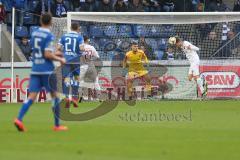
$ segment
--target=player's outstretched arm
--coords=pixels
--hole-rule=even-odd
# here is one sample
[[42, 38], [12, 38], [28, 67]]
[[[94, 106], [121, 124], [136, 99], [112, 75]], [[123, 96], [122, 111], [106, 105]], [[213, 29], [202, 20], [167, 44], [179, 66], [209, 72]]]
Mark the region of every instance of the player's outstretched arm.
[[196, 46], [190, 43], [187, 43], [187, 49], [194, 51], [199, 51], [201, 49]]
[[127, 56], [125, 56], [123, 62], [122, 63], [122, 67], [125, 68], [127, 67]]
[[143, 53], [142, 60], [143, 63], [149, 63], [149, 61], [145, 53]]
[[192, 50], [197, 51], [199, 51], [201, 49], [197, 47], [198, 46], [192, 45], [190, 46]]
[[61, 57], [63, 57], [62, 49], [62, 45], [58, 44], [57, 45], [55, 55]]
[[66, 62], [65, 58], [60, 57], [52, 53], [52, 51], [45, 51], [44, 55], [45, 57], [46, 58], [54, 61], [58, 61], [62, 64], [65, 64]]

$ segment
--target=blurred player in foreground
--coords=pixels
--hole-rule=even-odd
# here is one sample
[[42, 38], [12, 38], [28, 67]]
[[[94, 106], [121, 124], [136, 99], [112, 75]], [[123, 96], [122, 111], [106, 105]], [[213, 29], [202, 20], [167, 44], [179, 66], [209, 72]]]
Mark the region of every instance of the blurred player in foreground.
[[181, 49], [186, 55], [186, 57], [190, 63], [190, 66], [188, 76], [189, 81], [192, 81], [193, 78], [196, 82], [200, 90], [202, 98], [203, 96], [204, 98], [207, 94], [208, 89], [207, 84], [203, 78], [200, 78], [199, 68], [200, 62], [200, 61], [199, 57], [197, 53], [200, 49], [189, 42], [187, 41], [182, 41], [180, 38], [176, 37], [171, 37], [169, 38], [169, 42], [171, 45], [175, 45], [176, 47]]
[[67, 127], [60, 125], [59, 118], [60, 108], [59, 103], [60, 105], [60, 100], [57, 95], [57, 83], [56, 76], [53, 72], [55, 67], [54, 66], [53, 61], [58, 61], [62, 64], [66, 63], [66, 59], [58, 56], [54, 52], [54, 44], [53, 46], [54, 37], [50, 30], [52, 23], [52, 18], [50, 14], [43, 14], [41, 17], [41, 27], [37, 30], [32, 33], [30, 42], [33, 49], [33, 58], [32, 69], [30, 77], [29, 94], [28, 99], [24, 102], [17, 118], [14, 122], [15, 126], [17, 127], [18, 131], [27, 131], [23, 124], [23, 118], [35, 100], [39, 92], [44, 88], [45, 88], [47, 92], [50, 92], [52, 99], [53, 109], [55, 122], [54, 131], [60, 131], [67, 130]]
[[[84, 38], [84, 46], [83, 44], [84, 49], [83, 53], [80, 58], [80, 65], [81, 63], [80, 72], [80, 87], [89, 88], [93, 88], [97, 90], [98, 91], [100, 91], [99, 79], [98, 74], [96, 70], [95, 65], [93, 62], [93, 61], [97, 62], [100, 58], [98, 53], [95, 48], [91, 45], [88, 43], [90, 43], [90, 39], [86, 36]], [[85, 75], [86, 76], [91, 78], [94, 82], [94, 84], [89, 83], [88, 84], [84, 82]], [[81, 102], [82, 98], [82, 96], [80, 99]], [[88, 72], [88, 76], [87, 74]], [[90, 86], [88, 85], [90, 84]]]
[[[68, 61], [67, 62], [62, 68], [63, 84], [62, 82], [63, 92], [66, 97], [66, 108], [70, 107], [71, 102], [73, 103], [74, 107], [78, 107], [79, 91], [78, 93], [80, 79], [79, 79], [81, 50], [83, 50], [83, 37], [79, 34], [80, 32], [80, 27], [77, 23], [73, 23], [72, 25], [71, 23], [71, 32], [65, 34], [60, 38], [57, 49], [60, 51], [63, 51], [64, 58]], [[72, 84], [71, 81], [71, 77], [74, 77], [75, 82], [77, 82], [77, 84]], [[70, 88], [72, 85], [72, 99], [70, 99]]]
[[130, 101], [134, 96], [133, 93], [133, 81], [138, 78], [143, 78], [144, 81], [145, 79], [147, 91], [149, 92], [151, 89], [151, 80], [148, 74], [148, 71], [144, 68], [144, 64], [146, 64], [148, 63], [148, 59], [144, 52], [138, 48], [138, 43], [136, 42], [132, 42], [131, 47], [131, 51], [127, 52], [123, 61], [123, 68], [128, 68], [127, 81], [127, 90]]

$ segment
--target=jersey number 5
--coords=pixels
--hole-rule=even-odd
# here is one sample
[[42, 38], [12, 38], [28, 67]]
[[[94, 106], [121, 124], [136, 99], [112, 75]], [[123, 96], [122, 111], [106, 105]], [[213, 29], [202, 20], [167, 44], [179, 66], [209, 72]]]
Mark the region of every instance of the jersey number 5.
[[35, 57], [37, 58], [41, 58], [42, 56], [41, 48], [40, 44], [41, 40], [40, 38], [35, 38], [34, 43], [34, 48], [37, 49], [37, 52], [35, 52]]

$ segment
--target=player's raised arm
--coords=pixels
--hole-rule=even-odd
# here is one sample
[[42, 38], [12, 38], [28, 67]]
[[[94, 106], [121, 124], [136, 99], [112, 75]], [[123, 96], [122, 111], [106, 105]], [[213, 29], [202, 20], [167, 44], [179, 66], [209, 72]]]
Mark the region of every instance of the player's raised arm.
[[199, 51], [201, 49], [196, 46], [192, 44], [190, 44], [189, 47], [189, 49], [195, 51]]
[[65, 64], [66, 62], [65, 58], [60, 57], [57, 55], [52, 53], [54, 53], [53, 39], [52, 38], [52, 42], [49, 43], [47, 48], [45, 49], [44, 53], [44, 57], [51, 60], [58, 61], [62, 64]]
[[61, 37], [58, 42], [57, 46], [56, 47], [55, 55], [58, 56], [63, 57], [63, 52], [62, 54], [63, 48], [63, 42], [62, 37]]
[[122, 63], [122, 67], [125, 68], [127, 67], [127, 53], [124, 58]]
[[58, 61], [62, 64], [65, 64], [66, 62], [65, 58], [60, 57], [55, 54], [52, 53], [54, 52], [46, 50], [44, 53], [45, 58], [56, 61]]
[[189, 42], [185, 41], [184, 43], [186, 44], [183, 44], [187, 46], [185, 47], [189, 50], [195, 51], [199, 51], [201, 49], [199, 48], [198, 47], [194, 45]]
[[143, 63], [149, 63], [149, 61], [145, 53], [143, 51], [142, 59]]

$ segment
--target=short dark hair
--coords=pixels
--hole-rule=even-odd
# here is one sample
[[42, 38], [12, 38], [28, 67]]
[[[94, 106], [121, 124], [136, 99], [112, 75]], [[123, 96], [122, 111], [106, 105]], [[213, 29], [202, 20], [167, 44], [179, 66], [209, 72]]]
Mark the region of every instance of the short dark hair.
[[131, 45], [138, 45], [138, 42], [134, 40], [131, 42]]
[[52, 15], [48, 13], [45, 13], [41, 15], [41, 24], [46, 25], [50, 25], [52, 20]]
[[180, 39], [177, 35], [175, 38], [176, 38], [176, 43], [180, 42], [181, 41], [181, 37]]
[[79, 25], [78, 23], [72, 23], [71, 26], [71, 30], [76, 31], [78, 30], [80, 26]]
[[84, 42], [86, 42], [90, 39], [89, 38], [88, 36], [84, 36]]

